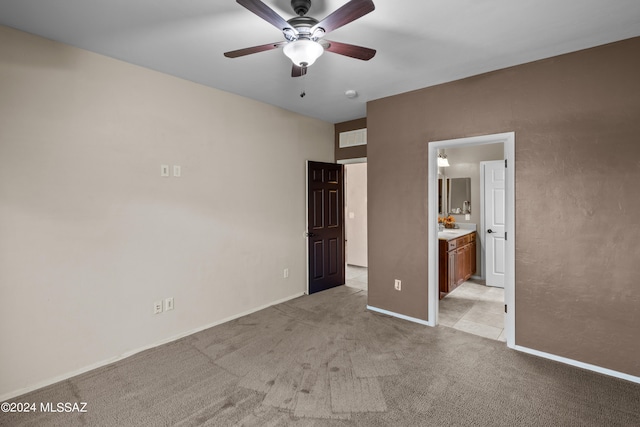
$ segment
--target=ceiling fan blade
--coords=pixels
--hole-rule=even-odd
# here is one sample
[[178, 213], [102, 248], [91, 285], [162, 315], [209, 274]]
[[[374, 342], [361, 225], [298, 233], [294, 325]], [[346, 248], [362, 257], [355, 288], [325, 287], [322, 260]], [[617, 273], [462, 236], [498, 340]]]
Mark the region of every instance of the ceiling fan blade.
[[224, 53], [224, 56], [230, 58], [235, 58], [243, 56], [261, 52], [278, 48], [283, 45], [287, 43], [285, 40], [281, 42], [276, 42], [268, 44], [246, 48], [227, 52]]
[[375, 7], [372, 0], [351, 0], [322, 20], [311, 29], [311, 34], [318, 28], [323, 28], [326, 33], [330, 32], [359, 18], [373, 11]]
[[300, 67], [294, 64], [292, 68], [291, 76], [294, 77], [300, 77], [306, 75], [308, 67]]
[[292, 31], [296, 34], [299, 33], [288, 22], [277, 13], [261, 1], [259, 0], [236, 0], [238, 4], [239, 4], [260, 17], [282, 31], [288, 29]]
[[343, 43], [326, 40], [323, 40], [325, 50], [334, 53], [358, 59], [367, 61], [374, 57], [376, 53], [376, 50], [364, 47]]

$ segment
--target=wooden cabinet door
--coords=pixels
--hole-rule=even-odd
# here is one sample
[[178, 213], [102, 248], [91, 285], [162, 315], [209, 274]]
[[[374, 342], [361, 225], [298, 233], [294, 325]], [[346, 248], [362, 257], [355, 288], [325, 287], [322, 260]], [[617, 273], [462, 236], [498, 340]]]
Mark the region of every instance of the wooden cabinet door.
[[448, 288], [449, 286], [448, 280], [449, 264], [449, 258], [447, 248], [447, 241], [439, 241], [439, 282], [440, 298], [443, 298], [445, 294], [449, 292]]
[[466, 268], [466, 264], [465, 247], [467, 246], [461, 246], [456, 251], [456, 272], [455, 283], [457, 288], [460, 284], [464, 282], [464, 277]]
[[466, 264], [467, 258], [466, 260], [465, 246], [458, 248], [457, 258], [458, 262], [458, 271], [457, 284], [458, 286], [464, 282], [465, 275], [466, 271]]
[[476, 274], [477, 267], [476, 260], [477, 252], [477, 248], [475, 240], [473, 240], [470, 244], [470, 276]]
[[456, 258], [456, 250], [448, 251], [448, 263], [447, 292], [451, 292], [457, 285], [456, 279], [457, 273]]
[[475, 232], [470, 235], [464, 236], [448, 242], [443, 241], [439, 242], [439, 253], [440, 257], [439, 266], [439, 286], [441, 294], [441, 298], [447, 293], [451, 292], [458, 286], [470, 278], [476, 271], [476, 249]]
[[471, 261], [471, 244], [467, 244], [465, 247], [465, 269], [464, 273], [465, 281], [469, 279], [471, 276], [471, 268], [472, 270]]

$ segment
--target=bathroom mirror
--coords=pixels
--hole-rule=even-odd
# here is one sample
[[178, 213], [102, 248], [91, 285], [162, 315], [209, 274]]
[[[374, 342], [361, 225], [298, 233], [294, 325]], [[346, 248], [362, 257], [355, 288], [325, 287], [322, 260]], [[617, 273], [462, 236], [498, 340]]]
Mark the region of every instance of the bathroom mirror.
[[469, 214], [471, 211], [471, 178], [447, 178], [447, 199], [448, 213], [455, 215]]

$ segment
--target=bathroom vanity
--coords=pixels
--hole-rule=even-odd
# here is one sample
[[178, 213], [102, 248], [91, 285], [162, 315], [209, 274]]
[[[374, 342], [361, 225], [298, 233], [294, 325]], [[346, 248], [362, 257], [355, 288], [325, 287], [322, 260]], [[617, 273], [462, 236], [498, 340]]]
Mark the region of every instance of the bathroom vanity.
[[472, 276], [476, 271], [476, 231], [468, 229], [447, 229], [438, 233], [439, 247], [439, 280], [440, 300], [446, 295]]

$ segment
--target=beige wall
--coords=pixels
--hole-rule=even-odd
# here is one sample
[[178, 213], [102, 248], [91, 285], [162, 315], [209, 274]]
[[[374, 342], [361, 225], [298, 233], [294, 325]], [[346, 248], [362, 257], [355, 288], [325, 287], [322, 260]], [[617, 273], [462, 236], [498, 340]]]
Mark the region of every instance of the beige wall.
[[[634, 375], [640, 376], [640, 291], [637, 266], [640, 255], [640, 199], [637, 195], [640, 178], [640, 119], [640, 37], [629, 40], [519, 66], [368, 103], [369, 293], [369, 305], [425, 320], [428, 314], [427, 142], [515, 130], [516, 252], [516, 345], [522, 346]], [[393, 291], [393, 278], [403, 279], [402, 292]]]
[[345, 198], [346, 234], [346, 260], [347, 264], [365, 267], [368, 265], [367, 246], [367, 163], [345, 164], [346, 200]]
[[[306, 288], [305, 221], [305, 160], [334, 161], [334, 125], [0, 26], [0, 301], [0, 397], [31, 387], [242, 313], [302, 293]], [[153, 301], [174, 296], [175, 310], [153, 316]], [[160, 178], [160, 164], [182, 165], [182, 178]], [[283, 268], [290, 268], [290, 278], [283, 279]]]

